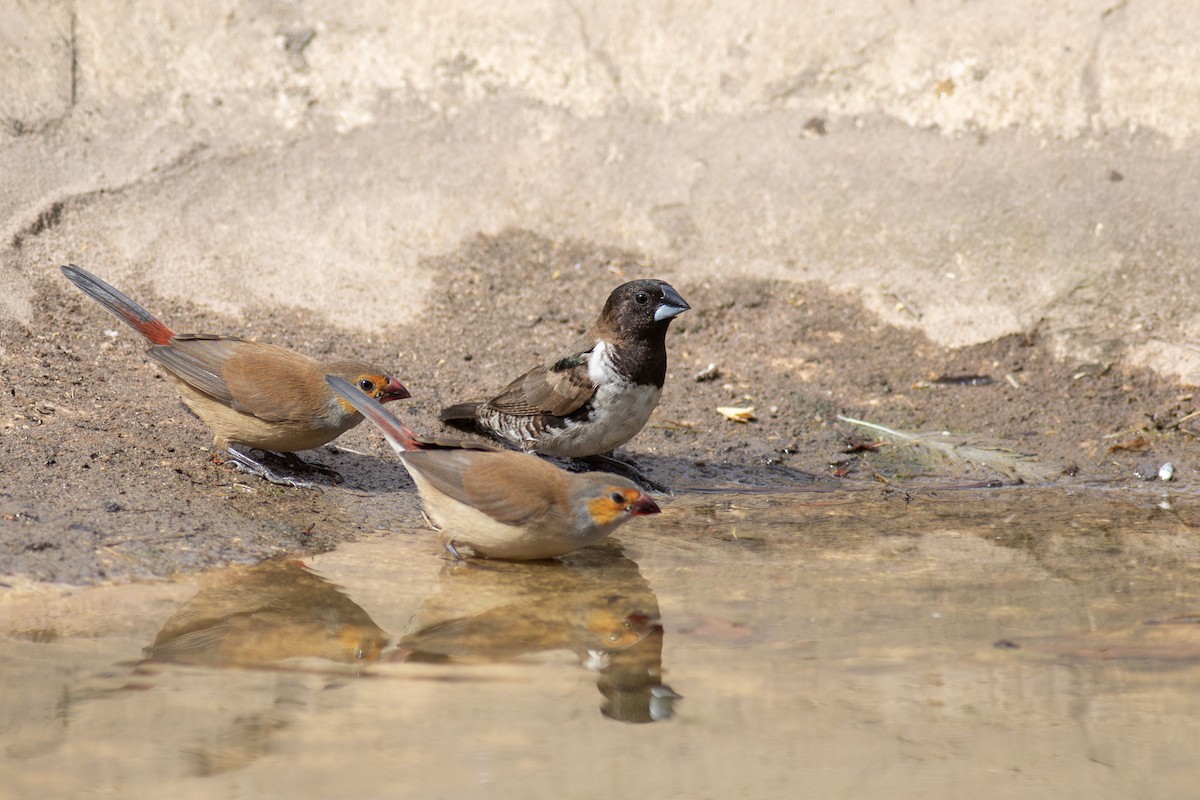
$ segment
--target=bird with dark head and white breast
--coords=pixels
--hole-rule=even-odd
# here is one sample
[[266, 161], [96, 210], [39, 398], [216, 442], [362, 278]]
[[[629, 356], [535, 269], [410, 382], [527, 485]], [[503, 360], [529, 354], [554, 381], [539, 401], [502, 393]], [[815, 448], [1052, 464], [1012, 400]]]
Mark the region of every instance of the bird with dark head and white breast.
[[421, 438], [379, 404], [339, 378], [328, 376], [330, 387], [380, 429], [415, 483], [430, 521], [440, 530], [440, 541], [454, 557], [462, 559], [461, 549], [468, 548], [477, 557], [516, 560], [550, 559], [596, 543], [631, 518], [661, 512], [649, 494], [627, 478], [605, 472], [571, 473], [533, 455], [497, 448], [486, 443]]
[[128, 324], [152, 345], [146, 353], [172, 378], [184, 404], [213, 430], [215, 448], [228, 451], [239, 468], [276, 483], [303, 487], [311, 484], [281, 476], [234, 445], [287, 454], [324, 446], [363, 420], [358, 411], [330, 389], [324, 377], [331, 372], [353, 383], [360, 394], [386, 402], [410, 397], [408, 390], [396, 378], [372, 365], [357, 361], [341, 361], [323, 364], [310, 357], [279, 346], [230, 336], [176, 333], [134, 301], [98, 277], [74, 264], [60, 267], [67, 278], [116, 317]]
[[670, 284], [660, 280], [646, 279], [624, 283], [611, 293], [600, 315], [580, 340], [555, 360], [524, 373], [489, 401], [454, 404], [442, 410], [441, 421], [460, 429], [488, 434], [523, 450], [550, 456], [585, 458], [606, 454], [630, 441], [645, 425], [659, 402], [667, 370], [666, 333], [671, 320], [691, 307]]

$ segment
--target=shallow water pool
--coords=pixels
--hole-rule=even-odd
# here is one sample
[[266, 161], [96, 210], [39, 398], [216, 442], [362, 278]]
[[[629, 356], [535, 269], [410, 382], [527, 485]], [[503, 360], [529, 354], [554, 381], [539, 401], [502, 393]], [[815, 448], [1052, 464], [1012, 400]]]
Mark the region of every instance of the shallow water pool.
[[1193, 797], [1200, 772], [1200, 502], [1164, 494], [1024, 489], [693, 494], [669, 500], [661, 517], [628, 524], [610, 542], [554, 563], [448, 562], [423, 528], [346, 547], [303, 562], [276, 562], [166, 582], [79, 589], [14, 585], [0, 597], [0, 784], [11, 797], [300, 797], [544, 798], [1019, 797]]

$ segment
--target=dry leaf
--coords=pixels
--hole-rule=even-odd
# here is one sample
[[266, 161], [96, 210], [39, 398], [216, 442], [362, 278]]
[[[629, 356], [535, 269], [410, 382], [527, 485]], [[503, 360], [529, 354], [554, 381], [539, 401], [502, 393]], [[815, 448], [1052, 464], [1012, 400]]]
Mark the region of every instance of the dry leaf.
[[1118, 451], [1137, 452], [1144, 452], [1151, 449], [1151, 442], [1143, 436], [1138, 436], [1133, 439], [1111, 445], [1106, 449], [1106, 453], [1110, 454]]
[[753, 406], [743, 407], [726, 407], [717, 407], [717, 412], [721, 414], [729, 420], [741, 423], [747, 423], [756, 420]]

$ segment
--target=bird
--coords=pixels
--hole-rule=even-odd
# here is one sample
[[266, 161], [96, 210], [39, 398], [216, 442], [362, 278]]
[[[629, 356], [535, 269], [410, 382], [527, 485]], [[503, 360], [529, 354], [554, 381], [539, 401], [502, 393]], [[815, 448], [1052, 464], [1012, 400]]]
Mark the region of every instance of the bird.
[[339, 377], [326, 376], [331, 388], [380, 429], [415, 483], [429, 521], [440, 531], [439, 541], [456, 560], [464, 559], [461, 550], [468, 547], [475, 557], [511, 560], [552, 559], [599, 541], [630, 518], [661, 513], [658, 504], [630, 479], [604, 472], [572, 473], [536, 456], [499, 448], [484, 442], [423, 439], [384, 408]]
[[659, 401], [668, 365], [665, 338], [670, 321], [691, 307], [671, 285], [655, 278], [630, 281], [613, 290], [598, 318], [575, 345], [548, 364], [541, 365], [521, 375], [488, 401], [457, 403], [441, 410], [440, 420], [455, 428], [489, 435], [527, 452], [577, 459], [602, 456], [625, 444], [643, 428]]
[[324, 379], [330, 373], [345, 377], [362, 394], [386, 402], [411, 397], [406, 387], [391, 375], [371, 365], [357, 361], [340, 361], [328, 364], [282, 347], [226, 335], [176, 333], [115, 287], [75, 264], [60, 267], [65, 276], [86, 294], [137, 331], [151, 346], [146, 352], [174, 382], [184, 404], [213, 431], [215, 448], [229, 452], [236, 467], [279, 484], [310, 488], [311, 484], [279, 475], [235, 446], [291, 455], [292, 462], [306, 466], [293, 452], [321, 447], [358, 424], [363, 418], [353, 406], [330, 390]]

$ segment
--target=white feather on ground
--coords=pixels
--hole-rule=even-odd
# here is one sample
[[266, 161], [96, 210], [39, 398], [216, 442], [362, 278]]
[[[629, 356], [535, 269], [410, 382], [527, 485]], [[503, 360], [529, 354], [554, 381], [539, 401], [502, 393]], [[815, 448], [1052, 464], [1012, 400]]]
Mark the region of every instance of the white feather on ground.
[[875, 439], [893, 446], [911, 450], [914, 456], [926, 465], [932, 466], [938, 461], [972, 465], [994, 471], [1013, 479], [1029, 483], [1046, 482], [1056, 471], [1055, 467], [1039, 462], [1037, 455], [1020, 453], [997, 445], [980, 443], [977, 437], [940, 431], [924, 433], [913, 433], [896, 430], [876, 423], [838, 415], [837, 420], [871, 431]]

